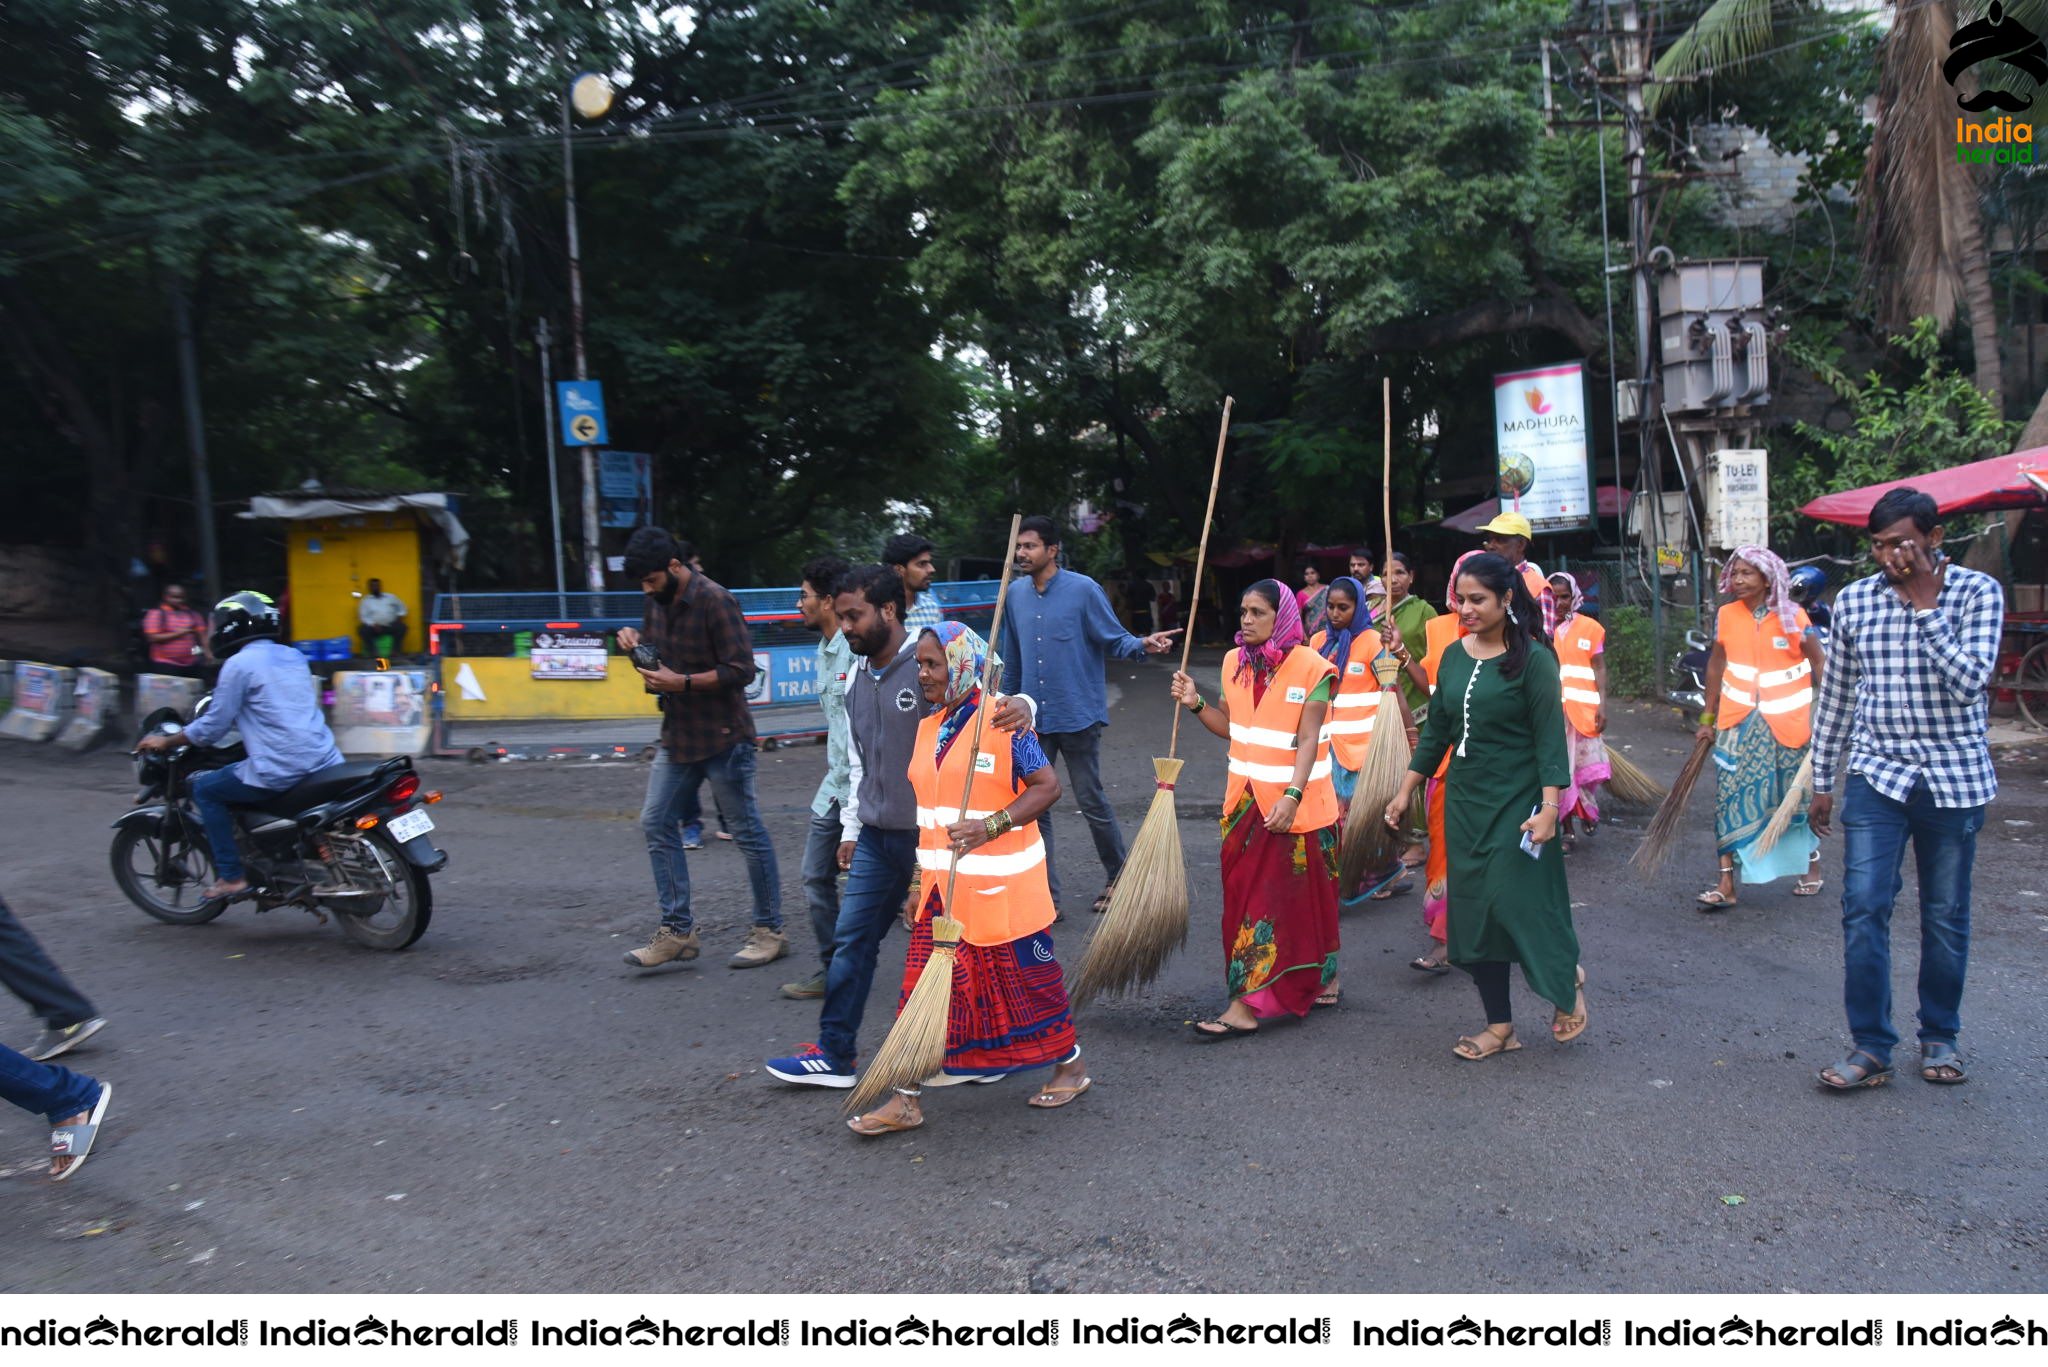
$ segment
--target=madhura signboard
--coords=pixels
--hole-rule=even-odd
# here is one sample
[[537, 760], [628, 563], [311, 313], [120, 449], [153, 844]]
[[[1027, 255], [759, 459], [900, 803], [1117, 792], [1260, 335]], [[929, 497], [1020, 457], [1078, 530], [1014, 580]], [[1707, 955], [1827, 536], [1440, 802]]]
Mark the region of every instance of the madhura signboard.
[[1537, 533], [1579, 530], [1591, 525], [1593, 513], [1582, 361], [1494, 375], [1500, 508], [1523, 514]]

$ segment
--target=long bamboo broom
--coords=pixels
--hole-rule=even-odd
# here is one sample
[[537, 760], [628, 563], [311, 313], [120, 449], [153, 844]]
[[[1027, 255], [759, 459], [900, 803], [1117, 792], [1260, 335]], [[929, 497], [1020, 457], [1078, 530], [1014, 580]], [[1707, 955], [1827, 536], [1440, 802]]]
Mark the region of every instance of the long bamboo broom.
[[1812, 756], [1810, 749], [1796, 773], [1787, 793], [1751, 848], [1754, 856], [1759, 857], [1770, 852], [1786, 832], [1797, 813], [1812, 792], [1813, 770]]
[[1631, 863], [1646, 873], [1653, 872], [1664, 864], [1672, 851], [1688, 800], [1714, 749], [1715, 737], [1710, 733], [1697, 739], [1691, 752], [1653, 818], [1643, 840], [1631, 858]]
[[[1178, 731], [1184, 708], [1175, 704], [1167, 757], [1154, 757], [1155, 793], [1085, 955], [1069, 984], [1070, 1005], [1076, 1012], [1099, 995], [1120, 995], [1153, 981], [1172, 952], [1186, 942], [1190, 901], [1173, 791], [1185, 762], [1176, 758]], [[1187, 671], [1194, 637], [1194, 624], [1234, 400], [1225, 398], [1198, 554], [1180, 670]]]
[[[1383, 649], [1375, 658], [1374, 666], [1381, 690], [1372, 737], [1355, 784], [1348, 818], [1340, 842], [1339, 896], [1356, 889], [1370, 872], [1383, 868], [1397, 858], [1407, 835], [1389, 828], [1383, 818], [1384, 808], [1399, 790], [1413, 755], [1400, 722], [1400, 704], [1395, 690], [1399, 667]], [[1383, 376], [1383, 546], [1386, 554], [1392, 551], [1391, 490], [1391, 379]]]
[[[931, 954], [884, 1041], [848, 1098], [845, 1108], [848, 1113], [862, 1112], [894, 1089], [912, 1087], [943, 1069], [955, 962], [964, 927], [951, 913], [961, 852], [956, 844], [951, 850], [943, 909], [933, 917]], [[1013, 571], [1021, 514], [1013, 514], [1009, 541], [980, 682], [980, 701], [972, 728], [964, 788], [958, 807], [967, 812], [996, 680], [997, 643]]]
[[1668, 791], [1611, 745], [1607, 752], [1611, 771], [1606, 786], [1608, 794], [1623, 806], [1654, 807], [1664, 799]]

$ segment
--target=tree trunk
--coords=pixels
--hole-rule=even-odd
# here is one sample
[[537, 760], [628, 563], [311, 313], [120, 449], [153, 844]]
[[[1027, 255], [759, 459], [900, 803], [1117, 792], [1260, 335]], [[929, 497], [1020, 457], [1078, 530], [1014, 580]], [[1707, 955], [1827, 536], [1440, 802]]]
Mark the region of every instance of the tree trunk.
[[2048, 391], [2044, 391], [2017, 440], [2015, 450], [2028, 450], [2048, 446]]
[[1973, 345], [1975, 382], [2003, 416], [2000, 339], [1989, 265], [1989, 255], [1975, 183], [1965, 173], [1945, 176], [1943, 195], [1952, 218], [1952, 232], [1963, 301], [1968, 312]]

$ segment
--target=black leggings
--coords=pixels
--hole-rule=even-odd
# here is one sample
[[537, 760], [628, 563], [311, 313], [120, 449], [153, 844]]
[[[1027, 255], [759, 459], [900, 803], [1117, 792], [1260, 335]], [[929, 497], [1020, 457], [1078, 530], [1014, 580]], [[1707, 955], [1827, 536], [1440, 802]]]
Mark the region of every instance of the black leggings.
[[1472, 977], [1478, 989], [1489, 1025], [1503, 1025], [1512, 1023], [1509, 986], [1509, 963], [1505, 961], [1475, 961], [1458, 965]]

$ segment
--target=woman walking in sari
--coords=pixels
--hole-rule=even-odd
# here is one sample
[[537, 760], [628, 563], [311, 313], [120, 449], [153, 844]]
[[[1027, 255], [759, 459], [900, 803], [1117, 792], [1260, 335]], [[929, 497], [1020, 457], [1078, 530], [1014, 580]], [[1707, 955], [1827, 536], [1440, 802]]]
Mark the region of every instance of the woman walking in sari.
[[1418, 722], [1428, 702], [1428, 686], [1407, 666], [1409, 662], [1423, 659], [1428, 653], [1428, 623], [1438, 615], [1434, 607], [1412, 591], [1414, 580], [1413, 562], [1406, 552], [1390, 550], [1384, 581], [1388, 597], [1386, 612], [1403, 648], [1396, 656], [1404, 666], [1401, 687], [1412, 715]]
[[[1338, 828], [1342, 831], [1365, 757], [1381, 726], [1401, 725], [1412, 747], [1416, 731], [1405, 700], [1397, 689], [1393, 694], [1400, 716], [1379, 717], [1385, 697], [1375, 669], [1375, 661], [1389, 650], [1387, 638], [1374, 627], [1363, 584], [1350, 575], [1333, 580], [1325, 594], [1328, 628], [1311, 634], [1307, 644], [1337, 670], [1328, 727], [1332, 784], [1338, 803]], [[1404, 871], [1397, 860], [1393, 866], [1368, 873], [1363, 888], [1346, 905], [1352, 905], [1368, 895], [1382, 901], [1402, 889], [1394, 883]]]
[[1306, 1016], [1313, 1007], [1335, 1005], [1338, 999], [1337, 810], [1325, 722], [1337, 672], [1329, 662], [1305, 645], [1296, 599], [1284, 586], [1270, 579], [1253, 584], [1242, 596], [1236, 648], [1223, 661], [1221, 698], [1206, 702], [1186, 673], [1174, 673], [1171, 693], [1213, 735], [1229, 738], [1229, 772], [1222, 822], [1222, 942], [1230, 1004], [1216, 1017], [1192, 1025], [1197, 1034], [1210, 1041], [1254, 1035], [1260, 1019], [1283, 1015]]
[[[1409, 967], [1438, 977], [1449, 972], [1447, 919], [1448, 855], [1445, 828], [1445, 793], [1443, 779], [1450, 763], [1447, 755], [1425, 785], [1421, 816], [1427, 839], [1424, 867], [1425, 889], [1422, 913], [1425, 928], [1432, 941], [1429, 952], [1410, 961]], [[1401, 662], [1411, 682], [1418, 682], [1432, 703], [1445, 650], [1465, 634], [1457, 610], [1457, 578], [1466, 563], [1483, 552], [1475, 551], [1463, 552], [1454, 564], [1446, 592], [1447, 613], [1432, 615], [1425, 623], [1425, 649], [1420, 661], [1411, 656]]]
[[1599, 822], [1598, 787], [1612, 776], [1603, 737], [1606, 725], [1604, 698], [1608, 688], [1603, 624], [1582, 612], [1584, 597], [1575, 576], [1561, 570], [1548, 578], [1561, 614], [1553, 644], [1559, 661], [1571, 780], [1562, 800], [1562, 849], [1569, 854], [1575, 845], [1575, 822], [1591, 837]]
[[[920, 725], [907, 776], [917, 795], [923, 902], [913, 928], [898, 1011], [932, 955], [932, 918], [942, 912], [963, 923], [963, 935], [955, 957], [944, 1067], [925, 1087], [992, 1081], [1009, 1074], [1053, 1065], [1053, 1076], [1026, 1104], [1039, 1109], [1062, 1108], [1089, 1090], [1062, 976], [1047, 929], [1055, 920], [1037, 819], [1058, 799], [1061, 787], [1033, 731], [985, 735], [994, 747], [980, 751], [968, 790], [969, 747], [957, 744], [970, 727], [981, 698], [979, 682], [988, 648], [982, 638], [959, 622], [948, 621], [920, 633], [916, 645], [917, 676], [925, 700], [936, 706]], [[879, 1108], [847, 1121], [854, 1133], [873, 1137], [922, 1126], [921, 1089], [901, 1089]], [[957, 808], [962, 791], [971, 791], [965, 812]], [[946, 888], [957, 857], [951, 901]]]
[[1715, 912], [1737, 904], [1736, 882], [1762, 884], [1795, 874], [1794, 896], [1811, 897], [1822, 891], [1818, 843], [1801, 812], [1772, 849], [1759, 856], [1752, 847], [1792, 786], [1809, 748], [1812, 699], [1821, 677], [1825, 652], [1805, 612], [1790, 599], [1788, 571], [1780, 556], [1761, 546], [1738, 547], [1718, 582], [1721, 596], [1734, 599], [1721, 607], [1705, 682], [1709, 708], [1701, 716], [1700, 737], [1713, 736], [1717, 785], [1716, 830], [1720, 880], [1696, 899], [1700, 911]]
[[1486, 1014], [1486, 1027], [1458, 1040], [1453, 1050], [1461, 1059], [1478, 1060], [1517, 1049], [1509, 998], [1509, 965], [1520, 962], [1528, 985], [1555, 1006], [1552, 1034], [1561, 1043], [1583, 1034], [1588, 1017], [1562, 854], [1555, 842], [1561, 793], [1569, 781], [1557, 660], [1542, 636], [1541, 608], [1507, 560], [1485, 553], [1467, 562], [1456, 578], [1457, 610], [1467, 636], [1443, 653], [1436, 694], [1405, 785], [1383, 813], [1390, 827], [1401, 828], [1417, 790], [1447, 755], [1450, 762], [1445, 780], [1449, 894], [1449, 960], [1473, 976]]

